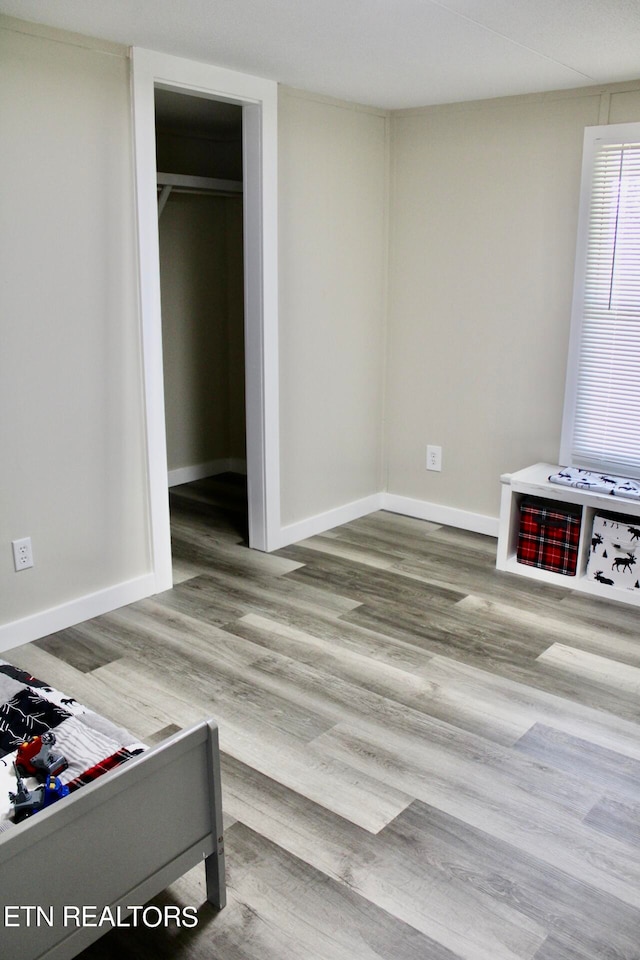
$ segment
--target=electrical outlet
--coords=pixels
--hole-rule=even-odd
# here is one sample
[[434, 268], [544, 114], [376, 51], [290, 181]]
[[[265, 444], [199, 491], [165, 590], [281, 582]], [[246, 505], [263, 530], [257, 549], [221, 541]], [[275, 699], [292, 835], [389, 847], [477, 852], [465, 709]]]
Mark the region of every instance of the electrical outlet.
[[32, 550], [31, 538], [28, 537], [12, 541], [12, 544], [15, 570], [18, 572], [34, 566]]
[[427, 470], [436, 471], [442, 471], [442, 447], [434, 445], [427, 445], [426, 468]]

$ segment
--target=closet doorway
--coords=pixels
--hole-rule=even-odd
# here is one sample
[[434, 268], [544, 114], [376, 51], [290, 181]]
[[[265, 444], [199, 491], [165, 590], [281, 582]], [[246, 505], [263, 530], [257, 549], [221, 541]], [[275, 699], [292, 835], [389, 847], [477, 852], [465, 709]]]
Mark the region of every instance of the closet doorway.
[[231, 533], [248, 543], [248, 532], [245, 391], [243, 225], [243, 133], [242, 106], [169, 90], [155, 89], [156, 160], [158, 184], [158, 216], [166, 441], [169, 488], [175, 489], [171, 502], [176, 512], [193, 497], [200, 504], [208, 501], [212, 509], [222, 511]]
[[146, 453], [151, 563], [154, 577], [154, 593], [172, 587], [172, 565], [169, 514], [167, 443], [165, 424], [165, 388], [162, 355], [163, 343], [161, 309], [155, 103], [155, 91], [167, 91], [209, 102], [238, 106], [242, 116], [245, 402], [248, 522], [249, 546], [266, 552], [281, 546], [280, 507], [278, 305], [278, 244], [277, 83], [211, 65], [138, 48], [132, 48], [132, 115], [135, 153], [135, 177], [138, 242]]

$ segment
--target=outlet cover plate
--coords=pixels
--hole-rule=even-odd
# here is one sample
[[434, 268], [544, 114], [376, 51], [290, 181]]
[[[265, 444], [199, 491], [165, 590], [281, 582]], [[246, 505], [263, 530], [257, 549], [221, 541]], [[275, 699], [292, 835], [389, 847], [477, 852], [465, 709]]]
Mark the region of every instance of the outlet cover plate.
[[12, 545], [15, 571], [19, 572], [34, 566], [31, 541], [31, 538], [28, 537], [12, 541]]
[[442, 471], [442, 447], [435, 445], [427, 445], [426, 468], [427, 470], [436, 471]]

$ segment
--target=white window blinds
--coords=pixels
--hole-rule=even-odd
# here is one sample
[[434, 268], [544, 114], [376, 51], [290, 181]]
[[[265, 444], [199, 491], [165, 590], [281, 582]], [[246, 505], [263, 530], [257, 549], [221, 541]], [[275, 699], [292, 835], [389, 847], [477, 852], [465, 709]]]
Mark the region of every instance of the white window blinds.
[[[561, 459], [563, 463], [630, 476], [640, 476], [640, 129], [639, 125], [624, 125], [625, 138], [613, 127], [606, 128], [606, 137], [593, 136], [583, 167], [583, 206], [579, 228], [574, 305]], [[592, 128], [594, 134], [603, 128]]]

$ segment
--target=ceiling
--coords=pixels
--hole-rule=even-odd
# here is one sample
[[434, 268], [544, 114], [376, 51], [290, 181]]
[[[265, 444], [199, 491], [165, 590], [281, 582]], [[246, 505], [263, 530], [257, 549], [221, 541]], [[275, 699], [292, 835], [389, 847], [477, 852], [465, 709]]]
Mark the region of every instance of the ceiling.
[[318, 93], [370, 105], [393, 109], [551, 90], [640, 78], [640, 0], [314, 0], [62, 0], [0, 0], [0, 13], [129, 45], [135, 45], [212, 63]]

